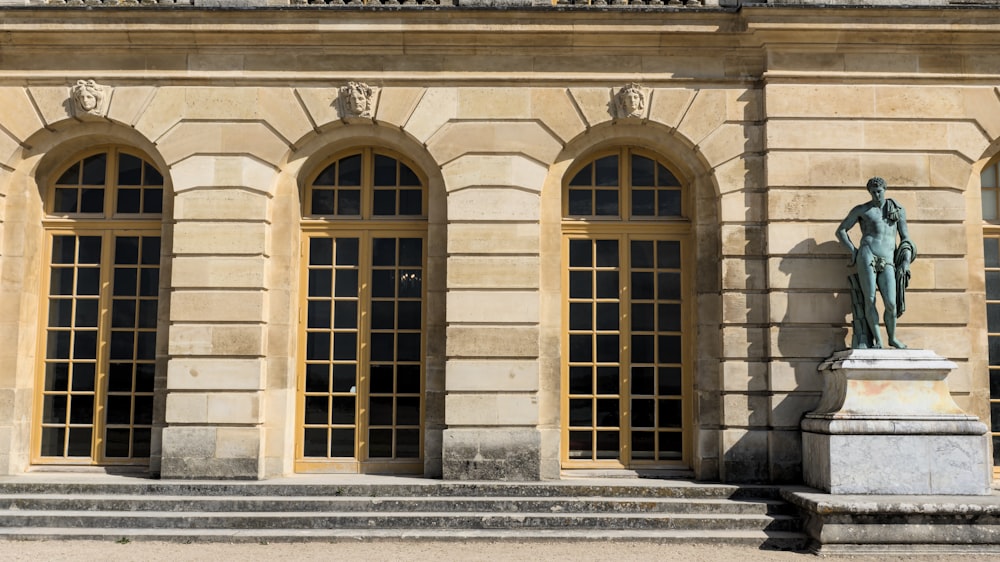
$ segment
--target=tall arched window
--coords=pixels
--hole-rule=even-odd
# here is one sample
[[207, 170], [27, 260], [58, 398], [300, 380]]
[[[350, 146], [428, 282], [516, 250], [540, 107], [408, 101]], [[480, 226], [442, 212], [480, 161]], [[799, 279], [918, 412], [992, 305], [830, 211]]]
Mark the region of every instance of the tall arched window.
[[687, 218], [688, 197], [678, 176], [660, 157], [639, 149], [623, 148], [594, 155], [572, 167], [564, 183], [563, 212], [563, 370], [563, 465], [567, 467], [627, 467], [680, 464], [687, 458], [688, 401], [685, 392], [691, 344], [687, 323], [690, 224]]
[[981, 174], [982, 211], [984, 222], [984, 250], [986, 303], [987, 311], [989, 377], [991, 422], [994, 473], [995, 477], [1000, 477], [1000, 196], [1000, 159], [985, 168]]
[[324, 166], [306, 183], [303, 200], [302, 322], [300, 327], [297, 469], [301, 471], [377, 471], [422, 472], [423, 399], [425, 342], [425, 283], [427, 218], [427, 183], [404, 157], [387, 151], [367, 148], [339, 155]]
[[42, 463], [78, 464], [148, 464], [152, 426], [161, 255], [160, 244], [164, 183], [162, 174], [141, 154], [128, 149], [113, 147], [90, 151], [78, 157], [56, 175], [56, 181], [46, 189], [46, 242], [42, 333], [37, 390], [34, 461]]

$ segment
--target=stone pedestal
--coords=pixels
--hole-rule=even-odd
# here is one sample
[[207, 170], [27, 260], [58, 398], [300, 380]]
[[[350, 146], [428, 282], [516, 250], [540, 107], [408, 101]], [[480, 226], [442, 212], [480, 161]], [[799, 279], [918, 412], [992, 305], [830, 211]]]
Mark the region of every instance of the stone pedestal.
[[986, 426], [975, 417], [964, 413], [952, 399], [945, 378], [956, 365], [929, 350], [852, 349], [835, 353], [818, 367], [824, 378], [824, 394], [817, 410], [806, 415], [802, 423], [804, 480], [808, 485], [835, 494], [985, 495], [990, 493], [990, 469]]

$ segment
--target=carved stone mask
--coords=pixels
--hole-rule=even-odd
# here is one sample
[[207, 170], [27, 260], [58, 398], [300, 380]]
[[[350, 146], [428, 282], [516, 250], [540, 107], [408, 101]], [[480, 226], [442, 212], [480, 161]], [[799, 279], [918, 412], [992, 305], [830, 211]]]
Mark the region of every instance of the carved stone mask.
[[616, 113], [616, 117], [620, 118], [635, 117], [641, 117], [645, 109], [645, 94], [640, 86], [634, 82], [621, 88], [615, 96], [614, 102]]
[[349, 82], [347, 86], [341, 87], [339, 95], [342, 114], [345, 116], [364, 117], [371, 117], [373, 112], [375, 89], [363, 83], [353, 82]]
[[76, 114], [103, 115], [105, 102], [107, 95], [107, 87], [102, 85], [97, 84], [94, 80], [79, 80], [72, 86], [70, 91], [73, 102], [73, 107]]

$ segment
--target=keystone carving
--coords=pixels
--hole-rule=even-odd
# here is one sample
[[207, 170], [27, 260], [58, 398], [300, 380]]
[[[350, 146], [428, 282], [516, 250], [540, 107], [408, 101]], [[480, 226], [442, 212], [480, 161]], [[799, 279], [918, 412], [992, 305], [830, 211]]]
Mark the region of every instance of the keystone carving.
[[645, 113], [648, 95], [648, 91], [644, 89], [637, 83], [629, 83], [621, 88], [613, 97], [612, 103], [613, 115], [616, 118], [639, 118], [643, 117]]
[[77, 80], [76, 84], [70, 87], [70, 95], [72, 102], [73, 113], [75, 117], [79, 117], [88, 115], [102, 117], [105, 115], [107, 103], [111, 93], [111, 87], [98, 84], [93, 80]]
[[378, 95], [379, 89], [360, 82], [349, 82], [347, 85], [340, 88], [338, 100], [340, 113], [342, 118], [352, 117], [365, 118], [373, 118], [376, 104], [376, 96]]

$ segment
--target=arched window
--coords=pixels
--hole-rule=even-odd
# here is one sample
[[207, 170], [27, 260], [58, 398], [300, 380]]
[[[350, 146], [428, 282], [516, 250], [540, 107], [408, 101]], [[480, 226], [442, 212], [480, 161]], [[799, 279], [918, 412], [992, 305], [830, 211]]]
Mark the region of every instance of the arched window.
[[418, 472], [422, 470], [425, 350], [425, 272], [427, 253], [427, 192], [425, 180], [404, 157], [387, 151], [368, 148], [341, 154], [326, 164], [306, 182], [303, 200], [302, 324], [300, 330], [299, 415], [297, 465], [299, 471], [385, 471]]
[[994, 475], [1000, 477], [1000, 196], [1000, 159], [985, 168], [981, 174], [982, 211], [984, 222], [984, 249], [986, 304], [987, 312], [989, 379]]
[[594, 155], [570, 169], [564, 184], [563, 253], [564, 264], [563, 285], [563, 465], [567, 467], [627, 467], [678, 464], [686, 459], [688, 406], [685, 390], [690, 359], [687, 323], [690, 224], [687, 218], [688, 196], [679, 177], [664, 160], [649, 152], [629, 147]]
[[102, 464], [148, 463], [152, 427], [161, 253], [160, 240], [164, 185], [162, 174], [140, 153], [114, 147], [91, 151], [73, 160], [46, 190], [46, 268], [42, 317], [44, 326], [41, 341], [34, 461], [43, 463]]

